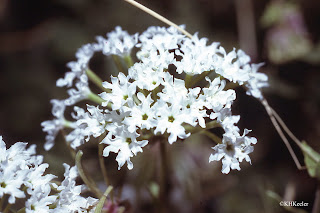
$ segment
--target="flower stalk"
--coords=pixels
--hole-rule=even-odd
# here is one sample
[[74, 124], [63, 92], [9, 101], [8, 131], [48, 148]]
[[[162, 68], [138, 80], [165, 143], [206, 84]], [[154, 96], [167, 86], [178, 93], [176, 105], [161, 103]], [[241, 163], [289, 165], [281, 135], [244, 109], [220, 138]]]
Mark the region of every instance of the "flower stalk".
[[113, 189], [113, 187], [112, 186], [108, 186], [108, 187], [100, 199], [98, 203], [94, 212], [95, 213], [102, 213], [102, 208], [103, 210], [104, 204], [105, 202], [107, 197], [109, 194]]
[[106, 170], [104, 159], [103, 154], [104, 145], [100, 143], [98, 145], [98, 151], [100, 168], [103, 176], [104, 181], [107, 186], [110, 184], [107, 172], [107, 168]]
[[205, 135], [207, 136], [213, 141], [217, 144], [221, 144], [222, 142], [221, 138], [218, 137], [218, 136], [211, 132], [206, 130], [201, 131], [200, 133]]
[[124, 68], [121, 62], [121, 60], [119, 56], [117, 55], [112, 55], [112, 58], [119, 72], [126, 73]]
[[160, 181], [160, 187], [159, 198], [160, 212], [163, 213], [168, 212], [169, 198], [168, 200], [169, 194], [169, 190], [170, 188], [169, 183], [170, 185], [169, 176], [169, 165], [167, 152], [166, 148], [166, 144], [164, 140], [160, 140], [159, 142], [160, 144], [160, 158], [161, 166], [160, 164], [161, 169], [160, 172], [161, 170], [160, 176], [161, 174]]
[[81, 159], [83, 155], [83, 152], [80, 150], [79, 150], [76, 155], [76, 159], [75, 159], [78, 170], [80, 176], [84, 182], [88, 187], [90, 191], [94, 193], [97, 197], [102, 197], [103, 194], [102, 193], [98, 188], [95, 183], [90, 176], [87, 175], [88, 173], [84, 171], [84, 170], [81, 163]]
[[87, 69], [86, 72], [87, 75], [90, 80], [98, 87], [103, 91], [109, 92], [111, 91], [107, 89], [102, 86], [102, 82], [103, 82], [101, 78], [97, 75], [90, 69]]

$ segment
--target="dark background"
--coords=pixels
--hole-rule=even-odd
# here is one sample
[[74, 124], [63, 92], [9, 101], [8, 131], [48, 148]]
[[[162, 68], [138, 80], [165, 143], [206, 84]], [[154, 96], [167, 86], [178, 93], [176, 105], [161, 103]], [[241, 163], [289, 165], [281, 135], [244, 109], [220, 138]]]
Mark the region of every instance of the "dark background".
[[[8, 144], [21, 141], [38, 144], [38, 151], [47, 156], [48, 161], [54, 159], [55, 152], [44, 153], [43, 146], [45, 136], [40, 125], [42, 121], [52, 119], [50, 99], [60, 99], [65, 97], [65, 88], [56, 88], [55, 83], [67, 70], [66, 63], [75, 59], [74, 55], [77, 49], [85, 43], [94, 42], [97, 35], [104, 35], [119, 25], [130, 33], [143, 32], [148, 26], [165, 25], [147, 14], [121, 0], [49, 0], [45, 1], [37, 0], [0, 0], [0, 133]], [[264, 90], [264, 94], [272, 107], [276, 110], [299, 139], [305, 140], [316, 150], [320, 150], [319, 140], [320, 132], [320, 40], [320, 2], [315, 0], [311, 1], [274, 1], [261, 0], [257, 1], [243, 0], [241, 5], [236, 5], [235, 1], [205, 0], [157, 0], [149, 1], [143, 0], [142, 3], [178, 24], [186, 24], [186, 29], [191, 33], [199, 32], [199, 37], [208, 37], [209, 42], [218, 41], [229, 51], [234, 47], [244, 49], [252, 58], [253, 62], [265, 62], [265, 66], [259, 70], [270, 77], [270, 87]], [[242, 172], [232, 171], [227, 177], [219, 172], [214, 175], [214, 186], [217, 190], [204, 196], [202, 191], [198, 203], [202, 212], [285, 212], [276, 201], [265, 195], [266, 190], [271, 190], [283, 196], [287, 193], [290, 199], [309, 203], [306, 211], [311, 211], [317, 182], [308, 176], [307, 171], [298, 171], [288, 151], [273, 127], [264, 109], [258, 101], [245, 95], [245, 91], [238, 89], [238, 97], [233, 108], [233, 113], [241, 115], [240, 127], [254, 130], [250, 135], [259, 139], [252, 157], [252, 166], [243, 166]], [[282, 16], [291, 4], [298, 8], [287, 16], [279, 17], [265, 13], [272, 2], [277, 4]], [[65, 161], [72, 163], [69, 157], [63, 157], [65, 153], [64, 148], [55, 150], [60, 152], [58, 163]], [[293, 147], [302, 163], [303, 159], [299, 149]], [[220, 162], [214, 164], [221, 166]], [[295, 193], [289, 191], [293, 189]], [[50, 169], [55, 170], [54, 166]]]

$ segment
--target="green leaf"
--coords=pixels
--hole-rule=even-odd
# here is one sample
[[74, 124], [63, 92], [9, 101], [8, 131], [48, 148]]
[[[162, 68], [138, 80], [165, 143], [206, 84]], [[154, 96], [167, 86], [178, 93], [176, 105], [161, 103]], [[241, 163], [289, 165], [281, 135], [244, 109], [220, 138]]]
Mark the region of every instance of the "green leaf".
[[318, 179], [319, 181], [320, 179], [320, 154], [313, 149], [304, 141], [303, 141], [301, 145], [301, 149], [302, 149], [304, 155], [304, 159], [308, 172], [310, 176]]

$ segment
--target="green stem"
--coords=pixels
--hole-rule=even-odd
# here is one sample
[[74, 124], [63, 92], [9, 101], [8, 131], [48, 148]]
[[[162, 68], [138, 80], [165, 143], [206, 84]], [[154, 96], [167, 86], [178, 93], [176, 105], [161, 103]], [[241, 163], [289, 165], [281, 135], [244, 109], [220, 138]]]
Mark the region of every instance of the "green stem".
[[75, 122], [70, 121], [65, 119], [64, 122], [64, 126], [65, 128], [69, 128], [73, 129], [73, 123]]
[[87, 96], [88, 99], [100, 105], [104, 102], [106, 101], [99, 96], [91, 92], [91, 94], [90, 92]]
[[[105, 182], [107, 186], [110, 184], [107, 172], [104, 161], [103, 152], [104, 148], [103, 144], [99, 143], [98, 145], [99, 159], [100, 168]], [[101, 142], [100, 138], [99, 141]], [[103, 138], [102, 136], [101, 138]]]
[[141, 102], [138, 98], [136, 94], [135, 94], [132, 96], [134, 101], [137, 105], [141, 104]]
[[0, 200], [0, 210], [1, 212], [2, 208], [5, 198], [5, 194]]
[[101, 197], [98, 203], [94, 212], [95, 213], [102, 213], [102, 210], [107, 197], [109, 194], [113, 189], [113, 187], [112, 186], [108, 186], [108, 187], [104, 193]]
[[0, 200], [0, 213], [5, 199], [5, 195], [3, 195], [3, 196]]
[[101, 191], [98, 188], [95, 183], [90, 177], [85, 174], [87, 174], [84, 170], [81, 163], [81, 158], [83, 154], [84, 153], [80, 150], [79, 150], [76, 155], [76, 159], [75, 159], [78, 170], [80, 176], [91, 192], [93, 192], [97, 197], [101, 197], [103, 195]]
[[70, 144], [66, 139], [66, 134], [63, 128], [61, 131], [62, 134], [67, 147], [73, 160], [75, 160], [76, 155], [75, 151], [70, 145]]
[[[89, 100], [90, 100], [100, 105], [102, 105], [103, 101], [104, 102], [106, 101], [99, 96], [91, 92], [92, 93], [89, 93], [87, 97], [88, 99]], [[110, 111], [112, 108], [112, 104], [109, 102], [107, 106], [107, 107]]]
[[95, 74], [91, 69], [87, 69], [86, 72], [87, 75], [90, 80], [97, 86], [104, 91], [109, 92], [110, 92], [110, 90], [105, 88], [102, 86], [102, 82], [103, 82], [100, 77]]
[[124, 69], [120, 60], [120, 57], [116, 55], [112, 55], [112, 57], [115, 63], [117, 68], [118, 68], [118, 71], [123, 73], [126, 74], [126, 73]]
[[13, 204], [8, 203], [6, 207], [3, 212], [4, 213], [8, 213], [8, 212], [10, 209], [12, 205]]
[[207, 127], [203, 128], [199, 126], [194, 127], [189, 125], [185, 126], [184, 127], [187, 132], [194, 133], [200, 132], [204, 130], [213, 129], [211, 128], [221, 127], [221, 125], [215, 120], [212, 121], [207, 123], [206, 122], [206, 126]]
[[161, 165], [161, 170], [160, 189], [159, 200], [160, 208], [160, 212], [164, 212], [162, 213], [168, 212], [167, 210], [169, 199], [168, 200], [169, 192], [169, 177], [168, 179], [169, 168], [167, 152], [166, 147], [166, 141], [162, 140], [160, 141], [160, 145]]
[[200, 133], [205, 135], [207, 136], [215, 142], [215, 143], [220, 144], [222, 143], [222, 139], [218, 137], [218, 136], [213, 133], [206, 130], [202, 131]]
[[25, 209], [27, 208], [24, 207], [22, 208], [21, 209], [16, 212], [18, 213], [25, 213]]
[[132, 67], [134, 64], [134, 63], [131, 56], [129, 55], [125, 56], [124, 55], [124, 60], [128, 68]]

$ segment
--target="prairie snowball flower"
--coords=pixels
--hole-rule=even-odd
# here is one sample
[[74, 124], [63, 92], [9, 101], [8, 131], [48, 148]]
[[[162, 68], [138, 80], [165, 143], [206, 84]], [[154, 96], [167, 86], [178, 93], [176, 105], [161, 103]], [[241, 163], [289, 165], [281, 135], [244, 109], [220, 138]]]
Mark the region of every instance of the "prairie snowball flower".
[[75, 180], [78, 176], [77, 167], [75, 166], [71, 167], [67, 164], [63, 164], [65, 168], [64, 179], [61, 183], [61, 185], [59, 186], [55, 186], [56, 188], [59, 192], [59, 198], [55, 205], [56, 205], [56, 207], [53, 212], [59, 212], [57, 213], [63, 212], [67, 213], [82, 212], [88, 212], [85, 210], [96, 204], [98, 200], [91, 197], [87, 198], [85, 198], [80, 195], [85, 186], [80, 185], [76, 185], [76, 181]]
[[[266, 75], [257, 71], [263, 64], [250, 64], [250, 57], [241, 50], [234, 49], [228, 53], [218, 42], [209, 43], [207, 38], [200, 38], [196, 32], [190, 39], [173, 27], [149, 27], [144, 33], [131, 35], [120, 27], [116, 27], [114, 31], [107, 34], [107, 38], [97, 37], [97, 43], [85, 45], [78, 50], [76, 54], [77, 60], [68, 64], [71, 71], [67, 73], [64, 78], [58, 80], [57, 85], [62, 86], [74, 87], [68, 90], [69, 98], [59, 101], [55, 99], [53, 113], [55, 120], [42, 122], [43, 130], [47, 133], [45, 149], [50, 149], [59, 130], [66, 127], [72, 127], [66, 138], [74, 150], [94, 137], [105, 135], [101, 143], [106, 145], [103, 154], [106, 158], [111, 151], [117, 154], [116, 160], [120, 169], [126, 162], [129, 169], [134, 168], [130, 158], [138, 154], [156, 135], [171, 144], [198, 132], [207, 131], [218, 126], [222, 128], [224, 132], [222, 143], [213, 148], [214, 152], [210, 157], [210, 161], [222, 159], [223, 167], [223, 173], [228, 173], [232, 169], [240, 170], [239, 163], [244, 159], [250, 163], [249, 153], [253, 151], [252, 145], [257, 139], [247, 137], [248, 129], [241, 137], [240, 130], [237, 126], [240, 116], [232, 115], [232, 105], [236, 98], [236, 90], [227, 88], [234, 85], [243, 86], [248, 94], [258, 99], [263, 99], [261, 88], [268, 86], [268, 79]], [[94, 53], [99, 51], [108, 57], [113, 55], [120, 73], [116, 76], [111, 76], [111, 81], [104, 81], [95, 75], [89, 68], [89, 62]], [[71, 116], [74, 121], [66, 121], [64, 117], [65, 108], [72, 106], [76, 113]], [[96, 96], [89, 87], [92, 83], [103, 90]], [[87, 108], [80, 108], [77, 104], [90, 99], [95, 105], [87, 105]], [[134, 64], [133, 59], [138, 59]], [[138, 51], [132, 51], [134, 47]], [[132, 57], [133, 52], [137, 54]]]
[[128, 169], [132, 169], [133, 165], [130, 159], [132, 157], [138, 153], [138, 152], [142, 152], [142, 147], [146, 146], [148, 142], [147, 140], [138, 141], [137, 139], [139, 135], [140, 134], [134, 133], [136, 132], [132, 133], [128, 131], [123, 127], [119, 127], [115, 132], [117, 134], [113, 135], [107, 135], [103, 140], [101, 143], [109, 145], [104, 149], [103, 154], [103, 156], [108, 157], [110, 152], [113, 152], [118, 153], [116, 159], [118, 163], [118, 169], [120, 169], [127, 161], [127, 165]]
[[218, 161], [222, 159], [222, 173], [227, 174], [230, 172], [230, 169], [235, 169], [240, 170], [240, 165], [239, 163], [245, 160], [251, 164], [251, 160], [248, 154], [253, 153], [253, 148], [250, 144], [255, 144], [257, 140], [254, 138], [245, 136], [250, 130], [245, 130], [242, 136], [237, 132], [226, 132], [223, 136], [222, 144], [217, 144], [214, 148], [213, 146], [214, 153], [209, 156], [209, 162], [214, 161]]

